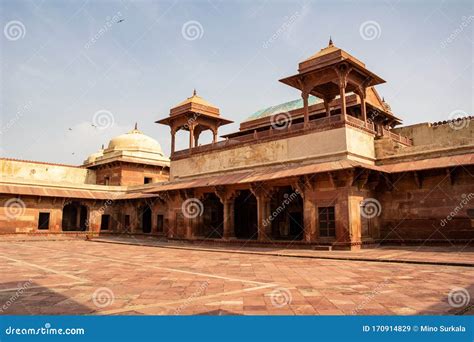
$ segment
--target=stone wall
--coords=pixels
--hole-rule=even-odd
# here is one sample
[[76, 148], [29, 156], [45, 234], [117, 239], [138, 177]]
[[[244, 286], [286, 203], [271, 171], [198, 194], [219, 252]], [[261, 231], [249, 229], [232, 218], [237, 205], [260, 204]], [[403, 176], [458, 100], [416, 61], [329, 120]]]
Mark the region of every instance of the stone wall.
[[462, 153], [466, 153], [466, 151], [474, 151], [474, 123], [470, 120], [466, 119], [466, 121], [461, 121], [435, 125], [429, 123], [425, 123], [396, 128], [391, 132], [413, 139], [413, 146], [406, 146], [396, 142], [387, 137], [376, 139], [375, 143], [376, 155], [378, 159], [382, 159], [390, 157], [398, 158], [396, 160], [409, 160], [420, 154], [423, 158], [432, 157], [439, 157], [447, 154]]
[[392, 190], [387, 189], [379, 193], [377, 197], [382, 206], [381, 225], [381, 240], [385, 242], [395, 241], [400, 242], [408, 242], [412, 241], [421, 242], [427, 241], [448, 243], [448, 241], [467, 241], [474, 238], [474, 228], [472, 219], [468, 215], [468, 209], [474, 209], [474, 183], [472, 179], [474, 172], [474, 167], [458, 167], [453, 175], [453, 185], [445, 170], [436, 170], [426, 171], [418, 175], [420, 182], [416, 181], [414, 172], [400, 174], [393, 177], [394, 186]]
[[358, 160], [362, 160], [367, 163], [373, 163], [375, 159], [373, 135], [349, 126], [316, 132], [259, 143], [245, 144], [230, 148], [204, 153], [200, 153], [190, 157], [171, 161], [171, 180], [193, 176], [242, 170], [274, 165], [280, 165], [285, 162], [321, 162], [337, 160], [348, 158]]
[[124, 186], [143, 185], [145, 177], [151, 178], [153, 183], [168, 181], [169, 179], [169, 171], [159, 166], [136, 165], [130, 164], [123, 164], [117, 165], [111, 164], [113, 165], [104, 165], [96, 170], [96, 176], [97, 184], [105, 184], [105, 177], [109, 177], [109, 185], [119, 185]]
[[5, 159], [0, 159], [0, 175], [5, 179], [14, 179], [27, 181], [33, 183], [36, 181], [42, 181], [60, 183], [89, 184], [95, 184], [96, 180], [95, 171], [79, 167], [53, 164], [25, 161]]

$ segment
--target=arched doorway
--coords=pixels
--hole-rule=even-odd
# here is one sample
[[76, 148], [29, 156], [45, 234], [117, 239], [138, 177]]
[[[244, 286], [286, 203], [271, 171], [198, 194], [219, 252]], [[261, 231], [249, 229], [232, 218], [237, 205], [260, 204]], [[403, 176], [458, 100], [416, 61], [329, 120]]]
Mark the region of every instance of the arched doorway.
[[65, 205], [63, 209], [62, 222], [62, 231], [87, 231], [87, 220], [88, 210], [86, 206], [81, 204], [77, 202], [72, 202]]
[[142, 207], [139, 213], [139, 214], [141, 218], [141, 224], [142, 232], [145, 233], [151, 233], [152, 227], [152, 211], [150, 207], [151, 206], [145, 205], [147, 206]]
[[243, 190], [239, 192], [239, 195], [235, 198], [234, 207], [234, 221], [235, 237], [242, 239], [258, 239], [258, 230], [257, 207], [257, 201], [254, 195], [248, 190]]

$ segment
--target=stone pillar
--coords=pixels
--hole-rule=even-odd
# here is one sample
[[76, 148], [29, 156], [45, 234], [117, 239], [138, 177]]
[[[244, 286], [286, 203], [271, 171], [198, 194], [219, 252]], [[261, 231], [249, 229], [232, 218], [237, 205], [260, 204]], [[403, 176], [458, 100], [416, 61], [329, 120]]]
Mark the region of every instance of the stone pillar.
[[365, 88], [360, 91], [360, 92], [361, 108], [361, 112], [363, 121], [365, 122], [365, 126], [367, 127], [367, 121], [366, 104], [366, 93]]
[[266, 194], [260, 193], [257, 197], [257, 209], [258, 231], [258, 241], [266, 241], [271, 239], [271, 224], [267, 221], [270, 216], [270, 198]]
[[213, 129], [212, 128], [213, 136], [213, 143], [217, 143], [217, 140], [218, 132], [217, 128]]
[[193, 235], [194, 225], [194, 220], [191, 218], [186, 218], [186, 239], [192, 239], [194, 234]]
[[270, 202], [271, 197], [272, 189], [260, 183], [252, 183], [250, 189], [253, 194], [257, 200], [257, 213], [258, 235], [258, 241], [265, 241], [271, 239], [271, 225], [268, 221], [271, 213]]
[[64, 207], [60, 206], [59, 207], [54, 204], [56, 203], [53, 199], [53, 206], [55, 206], [51, 213], [50, 222], [50, 231], [55, 232], [60, 232], [62, 229], [62, 224], [63, 208]]
[[139, 209], [142, 204], [143, 203], [136, 203], [139, 205], [134, 206], [132, 212], [131, 211], [130, 224], [130, 233], [133, 234], [139, 231], [140, 230], [141, 222], [141, 216], [139, 213]]
[[336, 71], [338, 75], [339, 85], [340, 95], [341, 113], [341, 117], [344, 122], [346, 119], [347, 110], [346, 105], [346, 99], [345, 95], [346, 91], [347, 81], [348, 76], [352, 69], [346, 64], [342, 64], [336, 67]]
[[190, 149], [194, 147], [194, 130], [195, 126], [194, 124], [190, 124], [189, 127], [189, 147]]
[[224, 227], [223, 238], [226, 239], [233, 238], [235, 237], [234, 218], [234, 199], [233, 197], [226, 200], [223, 205], [224, 207]]
[[348, 221], [349, 235], [351, 246], [351, 250], [355, 250], [360, 249], [361, 245], [362, 238], [361, 227], [361, 214], [360, 205], [363, 200], [363, 196], [356, 196], [348, 195]]
[[176, 131], [173, 129], [171, 129], [171, 153], [172, 155], [175, 151], [175, 137]]
[[315, 241], [316, 233], [316, 205], [314, 200], [315, 180], [315, 175], [311, 176], [301, 176], [292, 186], [299, 194], [303, 200], [303, 213], [304, 235], [304, 241], [309, 242]]
[[344, 80], [340, 80], [339, 84], [340, 88], [340, 94], [341, 112], [341, 117], [344, 122], [347, 113], [346, 112], [346, 100], [345, 93], [346, 83]]
[[308, 127], [309, 123], [309, 114], [308, 101], [309, 95], [307, 92], [303, 91], [301, 95], [303, 100], [303, 104], [304, 122], [304, 126], [305, 128]]
[[99, 207], [95, 207], [91, 206], [89, 209], [88, 214], [88, 231], [91, 232], [96, 233], [100, 232], [100, 228], [102, 212]]
[[236, 195], [235, 190], [227, 188], [222, 186], [215, 187], [215, 193], [221, 202], [223, 206], [223, 239], [227, 239], [235, 237], [234, 220], [234, 202]]
[[328, 98], [330, 97], [325, 97], [324, 100], [324, 105], [326, 113], [326, 117], [329, 117], [330, 115], [330, 104], [333, 100], [334, 98], [332, 97]]

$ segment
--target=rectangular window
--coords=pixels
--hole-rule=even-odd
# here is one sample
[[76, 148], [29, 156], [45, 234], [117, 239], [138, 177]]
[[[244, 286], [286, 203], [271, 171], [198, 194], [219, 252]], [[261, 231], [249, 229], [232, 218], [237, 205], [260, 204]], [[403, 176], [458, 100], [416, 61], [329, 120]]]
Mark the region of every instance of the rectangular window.
[[147, 184], [152, 183], [152, 178], [148, 177], [145, 177], [144, 180], [144, 184]]
[[164, 229], [164, 216], [162, 215], [157, 215], [157, 232], [159, 233], [163, 233]]
[[110, 219], [110, 215], [106, 214], [103, 214], [101, 218], [101, 223], [100, 230], [108, 230], [109, 228]]
[[50, 213], [39, 213], [38, 225], [38, 229], [42, 230], [46, 230], [49, 229]]
[[105, 185], [109, 185], [110, 181], [110, 177], [104, 177], [104, 183]]
[[125, 215], [124, 222], [125, 229], [126, 229], [130, 228], [130, 215]]
[[320, 236], [323, 237], [335, 237], [335, 208], [333, 207], [319, 207], [318, 209], [319, 225]]

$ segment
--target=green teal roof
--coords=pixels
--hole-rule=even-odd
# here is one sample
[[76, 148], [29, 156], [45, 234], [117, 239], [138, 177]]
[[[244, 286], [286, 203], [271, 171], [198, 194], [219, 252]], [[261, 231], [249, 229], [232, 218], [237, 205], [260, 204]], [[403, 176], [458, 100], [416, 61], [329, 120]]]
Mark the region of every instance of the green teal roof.
[[[303, 108], [303, 99], [299, 99], [277, 105], [262, 109], [254, 113], [244, 121], [249, 121], [262, 118], [274, 115], [280, 113], [288, 112], [296, 109]], [[310, 95], [308, 99], [308, 104], [309, 106], [324, 102], [322, 100], [314, 96]]]

